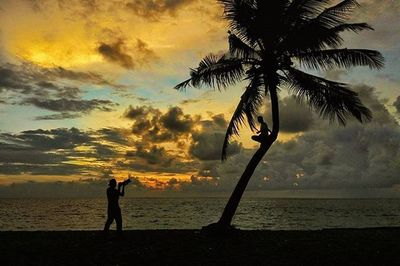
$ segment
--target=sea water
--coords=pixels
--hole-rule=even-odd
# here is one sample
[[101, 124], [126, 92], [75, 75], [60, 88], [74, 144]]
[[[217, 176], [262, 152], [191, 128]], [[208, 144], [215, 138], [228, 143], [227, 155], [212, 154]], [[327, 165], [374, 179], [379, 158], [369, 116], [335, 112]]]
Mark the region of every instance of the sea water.
[[[234, 225], [242, 229], [283, 230], [314, 230], [326, 228], [356, 228], [377, 227], [400, 226], [400, 199], [279, 199], [257, 198], [245, 198], [241, 203], [234, 219]], [[105, 223], [107, 202], [105, 198], [100, 199], [0, 199], [0, 230], [101, 230]], [[227, 199], [223, 198], [121, 198], [120, 203], [122, 211], [124, 229], [198, 229], [205, 225], [217, 221], [222, 212]], [[114, 223], [111, 228], [116, 228]]]

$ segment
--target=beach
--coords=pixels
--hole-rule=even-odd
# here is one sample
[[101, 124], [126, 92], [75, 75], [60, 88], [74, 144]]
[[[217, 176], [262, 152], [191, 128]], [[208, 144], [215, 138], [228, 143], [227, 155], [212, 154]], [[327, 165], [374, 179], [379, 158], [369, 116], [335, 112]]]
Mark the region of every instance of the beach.
[[201, 234], [200, 230], [140, 230], [124, 231], [122, 237], [118, 237], [112, 230], [107, 237], [100, 231], [0, 231], [1, 265], [179, 265], [398, 265], [400, 249], [400, 226], [390, 228], [342, 229], [309, 230], [305, 231], [256, 231], [238, 230], [226, 235], [217, 236]]

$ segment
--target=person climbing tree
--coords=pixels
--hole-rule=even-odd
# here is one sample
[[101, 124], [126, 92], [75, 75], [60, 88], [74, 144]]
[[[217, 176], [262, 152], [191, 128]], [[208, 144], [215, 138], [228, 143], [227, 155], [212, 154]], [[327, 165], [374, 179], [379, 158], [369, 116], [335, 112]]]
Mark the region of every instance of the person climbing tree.
[[264, 120], [262, 116], [258, 116], [258, 118], [257, 119], [260, 124], [260, 130], [256, 131], [258, 132], [256, 133], [260, 135], [254, 135], [251, 137], [253, 140], [261, 143], [264, 139], [264, 142], [270, 133], [271, 135], [271, 131], [268, 126], [268, 125]]

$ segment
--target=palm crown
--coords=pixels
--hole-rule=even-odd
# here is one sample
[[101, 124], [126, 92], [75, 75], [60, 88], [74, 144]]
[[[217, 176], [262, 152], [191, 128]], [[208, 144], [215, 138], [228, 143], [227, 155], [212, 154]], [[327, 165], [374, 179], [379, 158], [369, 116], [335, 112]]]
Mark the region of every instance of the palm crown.
[[[226, 159], [226, 150], [231, 137], [239, 134], [239, 127], [247, 120], [251, 129], [255, 130], [255, 118], [263, 102], [265, 96], [285, 87], [300, 100], [306, 102], [323, 117], [338, 121], [343, 125], [349, 117], [354, 117], [361, 122], [371, 119], [371, 111], [360, 102], [357, 94], [345, 84], [333, 81], [307, 73], [299, 69], [322, 70], [327, 70], [337, 67], [346, 69], [355, 66], [366, 66], [377, 69], [382, 68], [384, 59], [380, 53], [376, 51], [363, 49], [351, 49], [341, 48], [343, 41], [341, 34], [346, 31], [357, 33], [363, 30], [373, 30], [367, 23], [346, 23], [351, 11], [359, 4], [354, 0], [345, 0], [333, 6], [329, 5], [330, 0], [218, 0], [224, 6], [224, 16], [229, 22], [229, 51], [222, 55], [210, 54], [203, 59], [197, 68], [191, 70], [189, 79], [177, 85], [176, 89], [180, 90], [190, 86], [198, 87], [205, 85], [220, 90], [244, 80], [248, 82], [244, 92], [228, 126], [222, 150], [222, 159]], [[274, 120], [273, 134], [277, 135], [279, 130], [278, 122]], [[272, 107], [272, 112], [279, 112]]]

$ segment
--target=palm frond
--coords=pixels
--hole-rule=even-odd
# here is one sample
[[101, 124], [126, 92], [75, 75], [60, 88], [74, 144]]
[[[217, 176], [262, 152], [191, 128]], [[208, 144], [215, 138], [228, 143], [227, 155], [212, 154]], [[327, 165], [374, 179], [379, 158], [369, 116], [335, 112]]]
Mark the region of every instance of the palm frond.
[[260, 75], [256, 75], [248, 78], [252, 80], [251, 81], [248, 87], [246, 88], [252, 91], [252, 93], [250, 93], [245, 107], [244, 110], [247, 120], [249, 126], [252, 131], [256, 131], [257, 130], [255, 122], [255, 118], [258, 112], [260, 106], [263, 102], [263, 98], [265, 94], [266, 95], [267, 92], [264, 85], [264, 89], [262, 88], [263, 84], [263, 80]]
[[288, 19], [287, 26], [287, 30], [280, 42], [282, 47], [289, 47], [288, 51], [294, 51], [296, 52], [310, 50], [316, 50], [330, 48], [338, 48], [343, 44], [343, 40], [340, 34], [344, 31], [350, 31], [357, 33], [363, 30], [372, 30], [372, 27], [365, 23], [359, 23], [345, 24], [345, 22], [348, 18], [351, 11], [360, 5], [354, 0], [345, 0], [333, 6], [320, 11], [321, 5], [330, 2], [328, 1], [322, 1], [319, 8], [317, 8], [316, 12], [321, 11], [317, 16], [310, 19], [301, 17], [298, 12], [293, 12], [296, 10], [296, 6], [301, 5], [304, 0], [294, 0], [292, 4], [286, 11], [294, 13], [284, 16], [292, 16], [297, 19], [295, 23], [289, 21], [292, 19]]
[[356, 118], [359, 122], [369, 121], [372, 117], [371, 111], [361, 103], [358, 94], [348, 88], [345, 84], [332, 81], [308, 74], [296, 69], [292, 68], [286, 72], [289, 82], [290, 90], [301, 100], [309, 102], [312, 108], [319, 113], [320, 116], [324, 118], [328, 118], [332, 121], [336, 120], [344, 126], [350, 117]]
[[175, 86], [175, 89], [180, 90], [184, 89], [190, 85], [194, 87], [201, 87], [202, 85], [206, 85], [219, 90], [228, 86], [232, 85], [241, 80], [244, 73], [243, 65], [241, 60], [237, 58], [228, 57], [224, 55], [220, 57], [213, 54], [210, 54], [201, 61], [196, 69], [191, 69], [190, 75], [190, 79], [187, 80]]
[[358, 33], [364, 30], [373, 30], [373, 29], [369, 24], [365, 23], [345, 23], [338, 25], [328, 30], [333, 34], [335, 34], [340, 33], [344, 31], [351, 31], [355, 33]]
[[348, 19], [350, 14], [353, 10], [354, 8], [359, 7], [359, 5], [357, 1], [353, 0], [345, 0], [333, 6], [326, 9], [322, 12], [314, 19], [312, 20], [314, 23], [318, 23], [323, 25], [327, 27], [334, 27], [343, 23]]
[[245, 39], [247, 43], [256, 44], [258, 37], [258, 33], [256, 29], [256, 24], [254, 18], [256, 17], [256, 13], [257, 9], [255, 0], [218, 0], [219, 3], [222, 4], [224, 10], [223, 17], [229, 21], [229, 28], [242, 39]]
[[326, 4], [327, 4], [331, 1], [329, 0], [293, 0], [290, 5], [287, 9], [285, 13], [285, 17], [290, 24], [296, 24], [300, 21], [314, 17], [321, 12], [322, 12]]
[[332, 49], [328, 50], [324, 50], [314, 51], [303, 53], [297, 54], [296, 57], [299, 61], [301, 65], [313, 69], [323, 69], [325, 70], [335, 68], [333, 67], [345, 68], [347, 69], [354, 66], [367, 66], [372, 69], [381, 69], [384, 65], [384, 59], [380, 52], [372, 50], [362, 49]]
[[229, 51], [232, 57], [241, 58], [245, 59], [258, 57], [256, 49], [250, 45], [246, 43], [233, 33], [229, 33]]
[[285, 37], [282, 41], [280, 45], [282, 50], [288, 51], [293, 54], [330, 48], [337, 48], [341, 46], [344, 41], [340, 34], [345, 31], [350, 31], [356, 33], [358, 33], [364, 30], [374, 30], [371, 26], [366, 23], [357, 23], [341, 24], [332, 28], [328, 28], [318, 24], [314, 23], [312, 24], [308, 24], [292, 32]]
[[233, 135], [239, 135], [239, 131], [240, 127], [244, 124], [246, 117], [248, 122], [251, 129], [254, 130], [256, 129], [254, 119], [259, 109], [263, 102], [263, 98], [265, 94], [264, 90], [262, 86], [262, 80], [260, 76], [257, 76], [252, 79], [246, 89], [242, 96], [228, 125], [223, 144], [222, 151], [221, 159], [222, 161], [226, 160], [227, 156], [227, 150], [230, 140]]
[[340, 35], [341, 31], [335, 31], [318, 24], [312, 23], [310, 24], [306, 24], [298, 28], [293, 30], [286, 35], [279, 44], [280, 48], [279, 49], [283, 51], [287, 51], [294, 54], [305, 51], [325, 49], [330, 47], [335, 48], [340, 47], [344, 40]]

